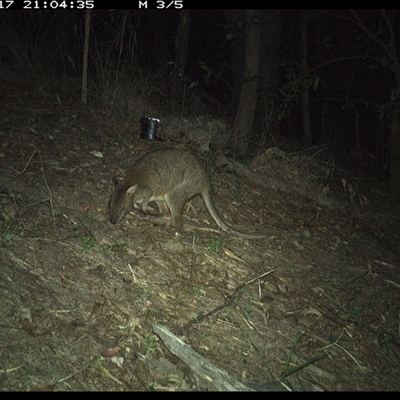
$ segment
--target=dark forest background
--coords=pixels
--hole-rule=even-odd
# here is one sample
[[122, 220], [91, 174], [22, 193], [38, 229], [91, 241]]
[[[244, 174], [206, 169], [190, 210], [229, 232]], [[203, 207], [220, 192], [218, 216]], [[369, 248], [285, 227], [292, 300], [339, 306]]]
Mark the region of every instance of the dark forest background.
[[[43, 85], [54, 85], [57, 98], [76, 95], [77, 101], [102, 108], [109, 119], [115, 118], [123, 126], [141, 117], [131, 110], [132, 96], [141, 97], [162, 114], [179, 116], [212, 114], [230, 118], [233, 124], [234, 148], [242, 156], [249, 155], [253, 148], [265, 149], [269, 143], [295, 143], [303, 148], [329, 144], [333, 157], [389, 181], [393, 199], [400, 197], [400, 61], [398, 56], [400, 36], [400, 12], [396, 10], [88, 10], [9, 10], [0, 12], [0, 71], [2, 78], [24, 81], [30, 79]], [[85, 25], [87, 30], [85, 51]]]

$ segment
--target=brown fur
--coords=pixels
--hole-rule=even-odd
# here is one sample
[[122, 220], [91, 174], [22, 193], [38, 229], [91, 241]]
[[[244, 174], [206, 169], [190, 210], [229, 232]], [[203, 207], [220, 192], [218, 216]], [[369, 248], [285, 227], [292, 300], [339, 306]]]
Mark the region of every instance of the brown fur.
[[179, 231], [183, 228], [183, 209], [186, 201], [198, 194], [202, 196], [208, 211], [220, 228], [227, 232], [243, 238], [254, 239], [264, 238], [266, 236], [240, 232], [229, 226], [221, 219], [215, 208], [211, 195], [211, 185], [207, 173], [195, 156], [188, 151], [177, 149], [163, 149], [147, 154], [135, 163], [127, 173], [120, 184], [114, 175], [114, 187], [109, 204], [109, 221], [114, 224], [121, 220], [135, 206], [141, 205], [143, 213], [149, 213], [147, 207], [149, 202], [156, 201], [162, 218], [171, 220], [171, 224]]

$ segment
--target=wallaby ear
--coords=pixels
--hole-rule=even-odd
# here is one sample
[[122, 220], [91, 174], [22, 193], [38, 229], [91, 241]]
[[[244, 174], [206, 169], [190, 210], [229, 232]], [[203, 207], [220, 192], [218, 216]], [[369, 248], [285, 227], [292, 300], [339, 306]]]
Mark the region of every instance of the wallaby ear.
[[126, 195], [127, 197], [131, 197], [136, 190], [137, 190], [138, 184], [136, 184], [131, 186], [126, 189]]

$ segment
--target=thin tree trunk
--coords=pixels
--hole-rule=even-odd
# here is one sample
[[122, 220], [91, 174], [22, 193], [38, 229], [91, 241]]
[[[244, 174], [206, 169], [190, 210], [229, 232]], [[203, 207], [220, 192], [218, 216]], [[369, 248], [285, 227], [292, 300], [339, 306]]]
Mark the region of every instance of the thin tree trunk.
[[244, 81], [242, 87], [234, 125], [234, 145], [242, 156], [246, 153], [248, 145], [248, 138], [252, 129], [257, 100], [257, 93], [260, 63], [260, 10], [246, 10], [246, 48], [244, 72], [243, 79]]
[[87, 84], [88, 57], [89, 45], [90, 21], [91, 17], [91, 10], [87, 10], [85, 16], [85, 30], [84, 47], [83, 60], [82, 81], [81, 100], [85, 105], [87, 102], [87, 95], [88, 91]]
[[177, 34], [175, 38], [175, 64], [173, 70], [172, 80], [171, 101], [176, 100], [176, 99], [183, 88], [182, 105], [182, 109], [183, 111], [186, 91], [185, 83], [185, 76], [184, 72], [186, 63], [188, 49], [188, 45], [190, 25], [190, 10], [186, 9], [180, 10], [180, 14]]
[[[393, 201], [397, 203], [400, 198], [400, 100], [398, 97], [394, 102], [393, 107], [393, 111], [391, 125], [390, 150], [390, 180], [391, 196]], [[396, 92], [400, 94], [400, 78], [399, 76], [396, 85], [397, 89]]]
[[[152, 26], [152, 31], [154, 43], [154, 52], [155, 68], [160, 69], [165, 68], [169, 60], [168, 57], [168, 45], [167, 47], [168, 39], [168, 28], [164, 22], [166, 17], [165, 13], [168, 13], [169, 10], [165, 10], [161, 13], [155, 9], [147, 11], [151, 14], [150, 22]], [[168, 14], [167, 17], [170, 15]]]
[[307, 55], [307, 10], [301, 10], [301, 27], [302, 49], [302, 74], [304, 83], [302, 89], [302, 97], [303, 119], [303, 142], [306, 147], [310, 147], [312, 143], [312, 137], [310, 117], [309, 98], [309, 86], [307, 81], [309, 72], [308, 68]]
[[[255, 116], [256, 120], [253, 127], [255, 129], [259, 127], [259, 132], [263, 132], [262, 142], [259, 142], [261, 146], [265, 145], [267, 139], [267, 135], [271, 135], [276, 138], [279, 134], [279, 126], [276, 121], [277, 103], [277, 94], [279, 91], [279, 77], [281, 53], [281, 41], [282, 23], [281, 16], [282, 10], [272, 9], [266, 10], [261, 10], [262, 19], [260, 51], [260, 75], [265, 79], [263, 91], [262, 107], [258, 104]], [[259, 126], [258, 121], [263, 124]]]

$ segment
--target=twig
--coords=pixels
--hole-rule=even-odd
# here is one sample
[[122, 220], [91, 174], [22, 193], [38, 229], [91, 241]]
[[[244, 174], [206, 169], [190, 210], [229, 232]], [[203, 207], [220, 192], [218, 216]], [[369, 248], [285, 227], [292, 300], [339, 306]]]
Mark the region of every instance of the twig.
[[57, 236], [58, 236], [58, 234], [56, 228], [55, 216], [53, 204], [53, 196], [51, 191], [47, 183], [47, 182], [44, 171], [44, 167], [42, 158], [40, 150], [37, 150], [39, 155], [41, 165], [41, 169], [43, 180], [45, 184], [47, 190], [49, 194], [49, 200], [48, 198], [51, 208], [51, 209], [53, 220], [53, 224], [54, 230]]
[[25, 166], [20, 174], [22, 175], [23, 174], [30, 163], [33, 157], [37, 150], [37, 148], [35, 148], [31, 156]]
[[3, 370], [0, 369], [0, 373], [4, 374], [5, 373], [9, 373], [17, 370], [23, 366], [23, 364], [22, 364], [17, 367], [12, 368]]
[[254, 282], [259, 280], [264, 277], [274, 272], [274, 269], [262, 274], [261, 275], [246, 282], [239, 284], [235, 289], [231, 295], [225, 298], [225, 304], [218, 306], [212, 310], [204, 314], [201, 314], [191, 320], [179, 330], [181, 333], [188, 330], [193, 324], [198, 323], [216, 313], [222, 309], [231, 306], [238, 295], [245, 287]]

